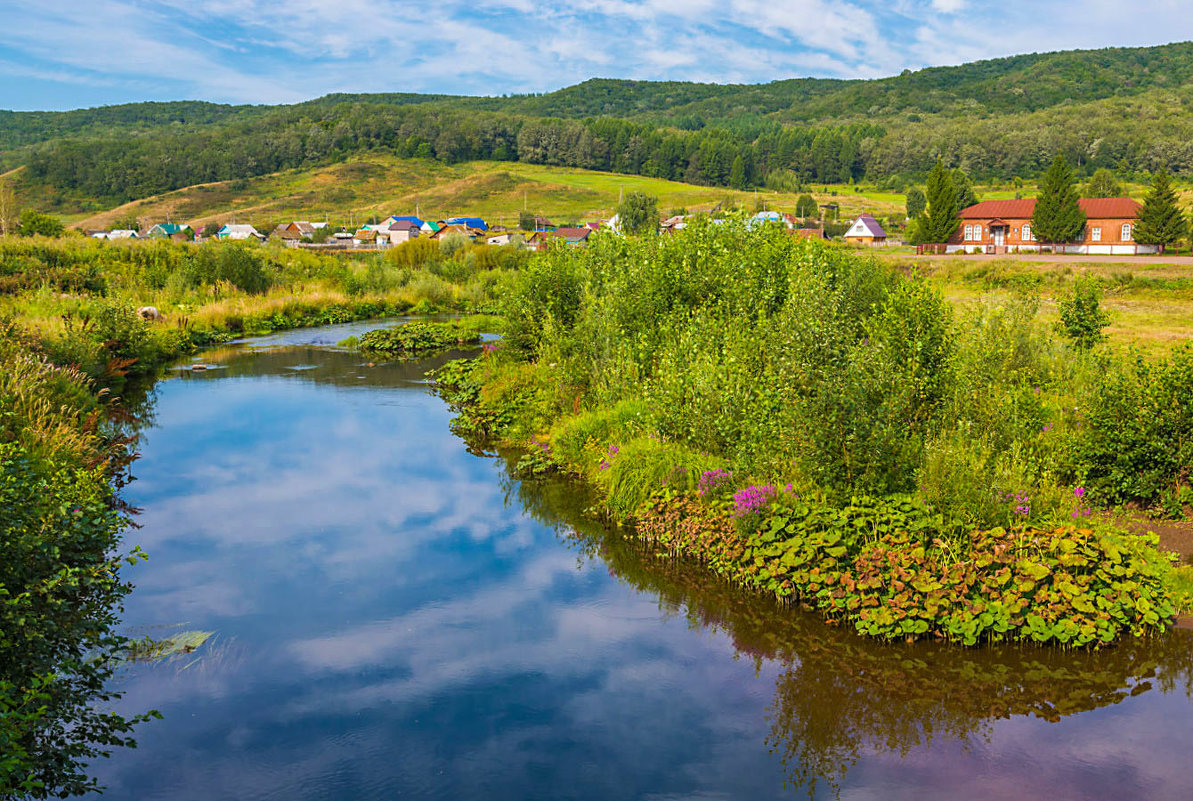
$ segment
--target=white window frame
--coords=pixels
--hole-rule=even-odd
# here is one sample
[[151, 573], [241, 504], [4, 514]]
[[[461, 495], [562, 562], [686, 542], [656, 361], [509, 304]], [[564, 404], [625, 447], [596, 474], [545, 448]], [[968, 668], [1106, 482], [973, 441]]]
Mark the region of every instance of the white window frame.
[[1102, 231], [1101, 227], [1091, 227], [1091, 242], [1101, 242], [1102, 235]]
[[983, 237], [983, 225], [979, 224], [974, 226], [974, 241], [980, 242]]
[[1031, 226], [1029, 225], [1024, 225], [1022, 231], [1022, 237], [1023, 241], [1035, 241]]
[[1123, 223], [1121, 230], [1121, 241], [1126, 242], [1131, 242], [1133, 235], [1133, 226], [1129, 223]]
[[973, 225], [966, 225], [964, 231], [964, 241], [972, 241], [973, 235]]

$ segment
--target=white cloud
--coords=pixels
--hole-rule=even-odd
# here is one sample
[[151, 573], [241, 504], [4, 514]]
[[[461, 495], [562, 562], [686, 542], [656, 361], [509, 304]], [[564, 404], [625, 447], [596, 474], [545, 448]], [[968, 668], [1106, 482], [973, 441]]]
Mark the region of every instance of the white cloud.
[[958, 0], [579, 0], [550, 8], [527, 0], [496, 0], [480, 5], [462, 0], [442, 0], [429, 20], [427, 9], [396, 0], [292, 0], [283, 11], [267, 0], [94, 0], [83, 15], [68, 0], [5, 0], [0, 6], [0, 73], [62, 86], [63, 96], [86, 97], [89, 91], [123, 89], [129, 98], [189, 97], [236, 102], [287, 102], [335, 91], [411, 91], [479, 94], [552, 90], [593, 76], [728, 82], [759, 82], [799, 76], [873, 77], [915, 68], [1042, 50], [1149, 44], [1193, 36], [1193, 21], [1179, 0], [1139, 0], [1126, 15], [1117, 0], [1089, 0], [1076, 15], [1071, 3], [1054, 0], [1008, 0], [996, 8]]

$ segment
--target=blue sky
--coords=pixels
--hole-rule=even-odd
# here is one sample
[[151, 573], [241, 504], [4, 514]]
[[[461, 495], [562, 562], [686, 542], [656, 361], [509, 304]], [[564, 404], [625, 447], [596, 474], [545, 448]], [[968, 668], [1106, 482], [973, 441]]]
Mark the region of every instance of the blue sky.
[[294, 102], [336, 91], [404, 91], [488, 94], [553, 90], [592, 77], [740, 82], [761, 82], [797, 76], [876, 77], [931, 65], [954, 64], [1001, 55], [1062, 49], [1146, 45], [1193, 39], [1193, 19], [1186, 0], [1004, 0], [998, 4], [971, 0], [573, 0], [555, 5], [536, 0], [414, 2], [391, 0], [0, 0], [0, 109], [63, 109], [143, 100], [197, 99], [238, 103]]

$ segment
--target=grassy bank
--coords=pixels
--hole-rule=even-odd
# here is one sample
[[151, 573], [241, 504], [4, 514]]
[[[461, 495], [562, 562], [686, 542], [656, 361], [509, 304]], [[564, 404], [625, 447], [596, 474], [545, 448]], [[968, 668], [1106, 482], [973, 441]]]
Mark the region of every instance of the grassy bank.
[[1177, 591], [1183, 576], [1149, 539], [1134, 537], [1099, 524], [1098, 508], [1126, 503], [1178, 515], [1188, 501], [1186, 419], [1178, 410], [1193, 402], [1193, 354], [1180, 349], [1166, 362], [1144, 362], [1096, 349], [1090, 353], [1053, 336], [1029, 287], [1002, 300], [955, 310], [931, 284], [857, 255], [745, 226], [708, 226], [670, 238], [601, 241], [585, 252], [556, 253], [524, 270], [504, 303], [508, 327], [503, 346], [479, 360], [442, 370], [436, 382], [460, 410], [459, 431], [521, 443], [529, 451], [521, 467], [532, 474], [563, 468], [598, 487], [609, 518], [636, 523], [638, 531], [666, 548], [704, 561], [733, 580], [820, 608], [827, 616], [881, 637], [939, 637], [964, 643], [1020, 639], [1085, 646], [1162, 628], [1187, 598]]

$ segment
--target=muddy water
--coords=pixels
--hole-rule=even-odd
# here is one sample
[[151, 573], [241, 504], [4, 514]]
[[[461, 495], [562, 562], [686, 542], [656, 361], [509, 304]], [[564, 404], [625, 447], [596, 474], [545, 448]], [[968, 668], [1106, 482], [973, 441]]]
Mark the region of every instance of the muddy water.
[[119, 679], [127, 711], [157, 708], [165, 717], [141, 729], [141, 746], [95, 766], [114, 799], [767, 799], [1193, 799], [1192, 639], [1184, 631], [1091, 655], [1029, 648], [975, 649], [878, 645], [826, 626], [815, 618], [727, 588], [698, 570], [658, 558], [581, 517], [587, 499], [567, 484], [515, 482], [502, 459], [474, 452], [449, 432], [450, 414], [421, 377], [434, 361], [368, 365], [331, 345], [355, 329], [342, 327], [247, 343], [203, 356], [207, 371], [181, 370], [159, 384], [129, 498], [144, 510], [133, 538], [152, 555], [129, 575], [137, 586], [125, 613], [127, 633], [160, 637], [189, 629], [215, 632], [197, 652], [127, 670]]

